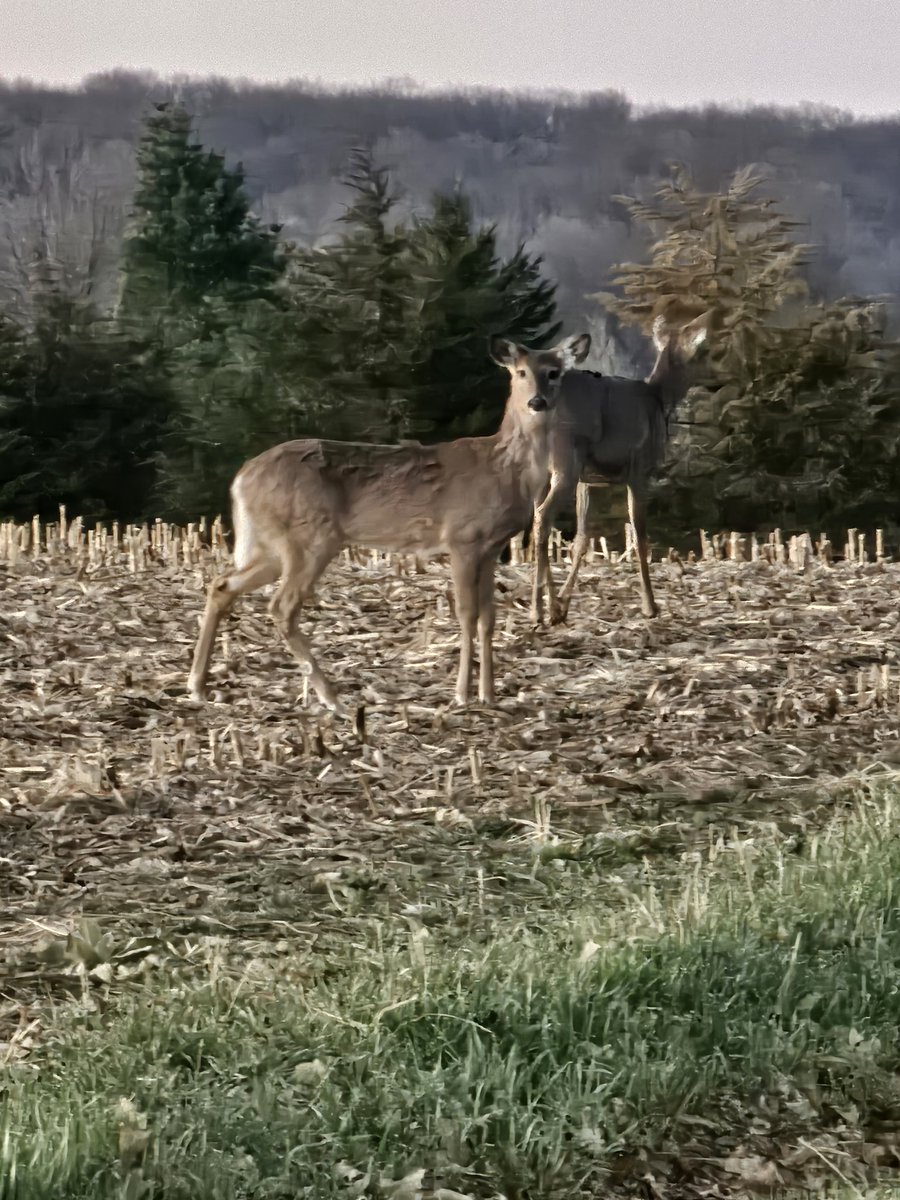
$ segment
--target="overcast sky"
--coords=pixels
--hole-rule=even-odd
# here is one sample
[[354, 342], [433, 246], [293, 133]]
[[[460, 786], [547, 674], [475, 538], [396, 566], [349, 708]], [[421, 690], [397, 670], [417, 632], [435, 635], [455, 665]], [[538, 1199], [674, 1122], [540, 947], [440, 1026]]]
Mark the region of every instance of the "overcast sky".
[[514, 88], [619, 89], [638, 105], [721, 103], [827, 104], [866, 114], [900, 112], [900, 0], [469, 0], [0, 0], [0, 76], [72, 84], [90, 73], [121, 67], [151, 68], [160, 73], [213, 74], [271, 80], [304, 77], [332, 83], [363, 83], [408, 76], [425, 85], [482, 85]]

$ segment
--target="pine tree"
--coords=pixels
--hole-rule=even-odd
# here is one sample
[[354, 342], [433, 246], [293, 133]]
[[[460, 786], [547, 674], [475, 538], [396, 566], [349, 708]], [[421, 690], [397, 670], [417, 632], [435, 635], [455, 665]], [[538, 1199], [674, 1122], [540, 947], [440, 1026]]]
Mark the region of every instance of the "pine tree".
[[[688, 456], [672, 481], [676, 497], [689, 474], [716, 498], [715, 513], [720, 527], [748, 529], [776, 526], [800, 530], [879, 524], [896, 530], [900, 521], [900, 369], [896, 346], [883, 342], [883, 313], [879, 306], [846, 299], [806, 307], [788, 328], [778, 330], [778, 342], [769, 348], [750, 380], [742, 388], [730, 383], [696, 402], [706, 407], [705, 437], [688, 446]], [[696, 505], [694, 515], [702, 517], [709, 501]]]
[[137, 155], [138, 181], [133, 203], [132, 227], [125, 240], [120, 310], [121, 317], [142, 322], [170, 321], [175, 315], [199, 318], [206, 303], [215, 297], [236, 303], [258, 298], [273, 299], [274, 288], [285, 267], [277, 227], [266, 227], [251, 213], [241, 166], [226, 168], [223, 156], [208, 150], [192, 139], [190, 114], [178, 104], [158, 104], [156, 113], [147, 119]]
[[266, 227], [251, 213], [241, 166], [227, 168], [222, 155], [207, 150], [193, 139], [191, 116], [178, 104], [162, 104], [148, 119], [138, 152], [138, 182], [134, 198], [132, 227], [125, 241], [119, 319], [122, 328], [151, 331], [166, 351], [175, 403], [157, 459], [159, 482], [156, 498], [162, 512], [188, 516], [193, 506], [221, 508], [227, 501], [227, 482], [246, 454], [277, 440], [276, 399], [266, 369], [269, 342], [279, 336], [277, 317], [281, 302], [279, 287], [286, 264], [286, 249], [279, 241], [277, 226]]
[[158, 348], [120, 333], [86, 307], [65, 296], [50, 295], [42, 299], [34, 330], [27, 336], [6, 322], [0, 322], [0, 499], [0, 512], [21, 519], [55, 514], [60, 503], [90, 519], [114, 517], [139, 518], [150, 516], [147, 505], [154, 478], [153, 456], [171, 407], [171, 396]]
[[0, 315], [0, 519], [25, 516], [22, 502], [39, 487], [42, 470], [40, 447], [35, 441], [36, 423], [33, 416], [32, 366], [28, 344], [23, 330], [4, 315]]
[[340, 219], [342, 233], [325, 251], [305, 250], [295, 252], [290, 277], [290, 295], [297, 331], [294, 341], [302, 350], [298, 369], [322, 388], [321, 416], [334, 435], [393, 441], [407, 429], [409, 376], [416, 345], [416, 325], [410, 324], [412, 281], [410, 270], [408, 230], [395, 215], [399, 197], [392, 188], [387, 168], [375, 166], [366, 150], [355, 150], [343, 181], [352, 193], [352, 201]]
[[160, 507], [173, 514], [221, 511], [226, 504], [229, 479], [245, 458], [277, 441], [300, 435], [368, 441], [391, 441], [410, 434], [431, 440], [498, 429], [507, 383], [487, 355], [488, 337], [497, 331], [534, 343], [553, 336], [553, 287], [540, 277], [540, 264], [521, 249], [506, 262], [497, 257], [494, 228], [474, 230], [469, 203], [460, 195], [436, 198], [431, 215], [405, 222], [397, 216], [398, 199], [386, 170], [357, 151], [345, 180], [353, 195], [336, 240], [322, 249], [292, 248], [277, 306], [263, 301], [242, 304], [240, 325], [227, 320], [232, 307], [225, 300], [207, 301], [203, 338], [194, 336], [172, 349], [173, 379], [182, 401], [170, 428], [161, 462]]
[[520, 249], [507, 261], [499, 260], [494, 227], [474, 229], [471, 208], [464, 195], [435, 196], [431, 214], [404, 222], [397, 217], [398, 195], [391, 189], [389, 174], [362, 151], [356, 152], [345, 181], [355, 194], [343, 218], [343, 235], [325, 250], [295, 252], [289, 277], [298, 377], [315, 384], [315, 399], [306, 388], [303, 410], [329, 436], [387, 440], [410, 435], [430, 440], [494, 431], [499, 426], [506, 384], [487, 354], [488, 336], [499, 331], [536, 344], [555, 335], [553, 286], [540, 277], [540, 263]]
[[227, 511], [229, 483], [242, 462], [271, 445], [294, 437], [322, 432], [312, 411], [307, 412], [301, 400], [306, 393], [305, 377], [299, 365], [289, 314], [261, 300], [242, 304], [240, 324], [223, 319], [210, 323], [204, 337], [170, 350], [169, 361], [179, 402], [165, 433], [158, 463], [157, 511], [175, 519], [194, 519], [198, 513], [216, 514]]
[[530, 258], [521, 246], [506, 263], [498, 260], [494, 226], [473, 230], [471, 204], [459, 191], [449, 195], [435, 195], [431, 216], [416, 221], [411, 243], [414, 264], [416, 311], [418, 322], [418, 359], [412, 373], [410, 427], [414, 434], [427, 440], [492, 432], [500, 425], [507, 384], [487, 355], [487, 338], [497, 332], [522, 342], [541, 345], [553, 338], [561, 327], [554, 323], [554, 287], [540, 276], [540, 261]]
[[716, 331], [711, 352], [714, 374], [707, 387], [694, 389], [679, 411], [669, 460], [657, 484], [660, 535], [674, 539], [693, 534], [699, 526], [733, 529], [806, 528], [874, 520], [897, 521], [900, 480], [900, 381], [896, 356], [884, 349], [871, 304], [847, 299], [825, 304], [811, 302], [802, 272], [810, 248], [791, 239], [795, 224], [779, 213], [771, 200], [755, 195], [763, 179], [748, 168], [738, 172], [722, 194], [701, 192], [681, 168], [657, 190], [658, 204], [627, 200], [628, 211], [657, 235], [647, 264], [621, 264], [614, 282], [620, 294], [597, 296], [623, 320], [648, 329], [658, 312], [675, 322], [711, 311]]

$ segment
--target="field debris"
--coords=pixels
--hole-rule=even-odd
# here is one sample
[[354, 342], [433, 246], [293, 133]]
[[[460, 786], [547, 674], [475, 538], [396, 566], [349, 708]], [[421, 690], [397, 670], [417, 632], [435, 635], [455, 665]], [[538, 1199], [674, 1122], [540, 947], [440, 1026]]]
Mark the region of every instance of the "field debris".
[[[447, 565], [365, 551], [345, 551], [328, 572], [308, 613], [314, 644], [332, 670], [351, 717], [341, 720], [319, 707], [267, 617], [265, 591], [242, 601], [226, 622], [215, 653], [210, 702], [199, 706], [185, 695], [184, 683], [208, 580], [228, 563], [222, 524], [88, 529], [64, 516], [57, 525], [0, 526], [0, 561], [6, 601], [0, 623], [3, 876], [8, 909], [3, 937], [40, 936], [32, 921], [67, 923], [99, 912], [150, 915], [221, 907], [240, 925], [238, 880], [289, 864], [340, 913], [348, 863], [394, 858], [427, 827], [458, 830], [480, 822], [510, 822], [518, 837], [540, 838], [535, 805], [569, 836], [639, 822], [669, 828], [665, 841], [675, 846], [713, 822], [785, 821], [798, 833], [817, 807], [834, 805], [848, 785], [895, 776], [899, 765], [900, 677], [897, 598], [900, 567], [882, 558], [866, 562], [865, 541], [852, 530], [853, 559], [833, 564], [828, 540], [783, 539], [702, 538], [706, 558], [671, 555], [652, 565], [663, 614], [651, 623], [639, 615], [634, 564], [624, 555], [592, 550], [567, 626], [533, 631], [526, 624], [530, 573], [519, 543], [498, 571], [498, 706], [450, 707], [456, 633]], [[556, 537], [552, 551], [561, 575], [567, 550]]]
[[[321, 709], [268, 619], [266, 592], [242, 600], [225, 623], [214, 655], [210, 702], [190, 700], [184, 686], [208, 581], [229, 562], [221, 523], [92, 530], [64, 519], [49, 527], [0, 525], [0, 566], [6, 603], [0, 618], [0, 877], [2, 881], [0, 1059], [25, 1063], [48, 1018], [47, 996], [100, 1007], [108, 991], [160, 969], [233, 971], [261, 987], [290, 946], [308, 946], [311, 973], [366, 920], [383, 912], [408, 925], [411, 947], [452, 917], [448, 895], [466, 889], [467, 921], [490, 923], [544, 888], [541, 876], [593, 855], [612, 903], [628, 872], [679, 867], [728, 842], [749, 856], [760, 831], [798, 846], [841, 805], [896, 779], [900, 771], [897, 589], [900, 569], [853, 531], [837, 563], [828, 540], [703, 536], [700, 555], [658, 555], [652, 568], [661, 617], [641, 618], [635, 563], [600, 544], [588, 555], [567, 625], [534, 631], [528, 625], [531, 572], [519, 541], [498, 571], [497, 706], [451, 707], [457, 633], [447, 564], [355, 550], [345, 551], [324, 576], [307, 616], [314, 644], [339, 685], [348, 718]], [[734, 1147], [718, 1172], [747, 1188], [775, 1187], [791, 1170], [755, 1149]], [[149, 1135], [140, 1123], [127, 1122], [123, 1160], [139, 1157]], [[562, 574], [569, 549], [553, 539], [554, 570]], [[598, 946], [585, 942], [578, 951], [586, 963]], [[308, 1066], [311, 1087], [325, 1065]]]

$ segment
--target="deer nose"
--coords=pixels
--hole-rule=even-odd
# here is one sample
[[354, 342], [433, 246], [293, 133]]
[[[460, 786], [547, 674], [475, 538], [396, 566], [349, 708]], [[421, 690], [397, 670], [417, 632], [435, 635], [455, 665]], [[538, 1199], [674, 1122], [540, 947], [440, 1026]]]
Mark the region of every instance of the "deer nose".
[[539, 394], [534, 396], [527, 402], [530, 410], [537, 412], [546, 410], [548, 406], [546, 399], [541, 395]]

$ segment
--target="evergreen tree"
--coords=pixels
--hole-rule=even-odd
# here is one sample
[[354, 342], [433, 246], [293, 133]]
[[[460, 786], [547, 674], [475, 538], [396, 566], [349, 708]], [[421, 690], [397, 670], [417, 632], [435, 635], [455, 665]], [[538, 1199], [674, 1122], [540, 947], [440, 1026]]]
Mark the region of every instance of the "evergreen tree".
[[520, 248], [507, 262], [498, 259], [494, 227], [474, 229], [470, 204], [463, 195], [435, 196], [431, 214], [405, 223], [396, 217], [397, 200], [384, 169], [373, 166], [368, 156], [358, 151], [346, 181], [356, 194], [342, 220], [346, 232], [326, 250], [296, 252], [289, 277], [296, 333], [293, 338], [306, 380], [317, 383], [318, 426], [333, 436], [388, 440], [410, 435], [430, 441], [497, 429], [507, 385], [487, 354], [487, 339], [496, 331], [537, 344], [555, 336], [553, 286], [541, 278], [540, 265]]
[[703, 193], [681, 168], [657, 190], [658, 204], [626, 201], [631, 214], [657, 234], [647, 264], [626, 263], [617, 268], [618, 295], [598, 295], [623, 320], [648, 328], [658, 312], [677, 322], [706, 311], [713, 313], [716, 332], [710, 355], [716, 376], [690, 394], [676, 418], [672, 449], [658, 483], [661, 535], [674, 539], [693, 534], [698, 526], [730, 529], [811, 528], [900, 518], [896, 498], [900, 484], [900, 383], [896, 356], [885, 351], [871, 305], [845, 299], [827, 305], [810, 302], [802, 270], [810, 248], [792, 241], [793, 223], [778, 212], [771, 200], [755, 195], [763, 179], [748, 169], [739, 171], [723, 194]]
[[414, 434], [427, 440], [493, 432], [499, 427], [508, 384], [487, 355], [487, 338], [496, 332], [528, 344], [544, 345], [559, 333], [560, 325], [554, 322], [554, 286], [541, 278], [539, 260], [530, 258], [520, 246], [509, 261], [498, 260], [494, 226], [474, 230], [470, 202], [458, 191], [450, 195], [435, 195], [431, 216], [416, 221], [412, 241], [418, 338], [417, 359], [412, 372], [409, 425]]
[[278, 439], [275, 396], [267, 372], [268, 349], [282, 332], [278, 324], [279, 286], [287, 260], [276, 227], [266, 227], [251, 213], [242, 168], [227, 169], [223, 156], [207, 150], [192, 138], [190, 115], [178, 104], [162, 104], [148, 119], [138, 152], [138, 182], [134, 198], [132, 228], [125, 240], [119, 318], [125, 328], [150, 329], [166, 349], [175, 403], [157, 461], [159, 481], [156, 493], [160, 512], [186, 517], [199, 508], [220, 510], [227, 502], [227, 482], [245, 456]]
[[895, 530], [900, 526], [900, 369], [896, 347], [885, 345], [878, 306], [846, 300], [806, 307], [769, 347], [745, 385], [730, 382], [714, 391], [698, 393], [690, 409], [694, 425], [664, 485], [680, 518], [694, 525], [712, 523], [726, 529], [784, 528], [801, 530], [879, 524]]
[[190, 114], [178, 104], [157, 104], [156, 113], [147, 119], [137, 154], [138, 181], [133, 203], [132, 227], [125, 240], [120, 315], [140, 322], [170, 321], [174, 316], [201, 318], [204, 305], [216, 297], [235, 303], [262, 297], [271, 299], [285, 265], [276, 227], [265, 227], [250, 211], [242, 167], [226, 168], [223, 156], [206, 149], [192, 138]]
[[322, 249], [294, 248], [274, 306], [263, 300], [241, 304], [241, 323], [230, 320], [236, 308], [223, 298], [206, 302], [202, 337], [193, 333], [172, 349], [173, 384], [181, 400], [167, 436], [161, 466], [159, 503], [169, 513], [219, 512], [227, 504], [228, 481], [244, 459], [277, 441], [298, 436], [317, 436], [366, 441], [394, 441], [409, 434], [431, 440], [498, 429], [507, 382], [487, 356], [487, 337], [498, 330], [531, 343], [553, 336], [553, 287], [540, 277], [540, 264], [520, 250], [506, 262], [497, 258], [494, 229], [473, 230], [470, 207], [462, 196], [437, 197], [430, 217], [406, 222], [397, 217], [398, 199], [385, 168], [376, 167], [365, 152], [355, 152], [346, 181], [353, 194], [335, 241]]
[[136, 518], [149, 516], [148, 501], [154, 478], [153, 456], [170, 409], [171, 399], [159, 352], [149, 344], [123, 335], [88, 309], [65, 296], [44, 297], [33, 333], [27, 337], [5, 322], [0, 322], [0, 482], [0, 511], [18, 519], [55, 514], [59, 502], [90, 519], [113, 517]]
[[242, 304], [240, 324], [223, 319], [209, 323], [205, 336], [170, 351], [170, 365], [178, 403], [167, 428], [159, 458], [158, 510], [176, 519], [192, 519], [199, 513], [214, 514], [228, 510], [228, 487], [237, 469], [248, 458], [274, 444], [298, 436], [320, 432], [318, 419], [301, 403], [306, 390], [290, 325], [290, 315], [261, 300]]
[[407, 430], [410, 373], [417, 341], [416, 323], [410, 323], [413, 280], [410, 267], [408, 230], [395, 214], [398, 198], [385, 168], [375, 166], [366, 150], [355, 150], [343, 181], [354, 196], [340, 220], [342, 234], [324, 251], [307, 250], [295, 252], [290, 277], [290, 291], [296, 327], [295, 345], [302, 346], [302, 361], [297, 368], [322, 388], [320, 412], [330, 433], [362, 439], [394, 440]]
[[31, 415], [33, 394], [31, 354], [23, 330], [4, 315], [0, 315], [0, 519], [26, 517], [22, 502], [41, 485], [42, 465], [39, 445], [35, 444], [34, 436], [36, 424]]

